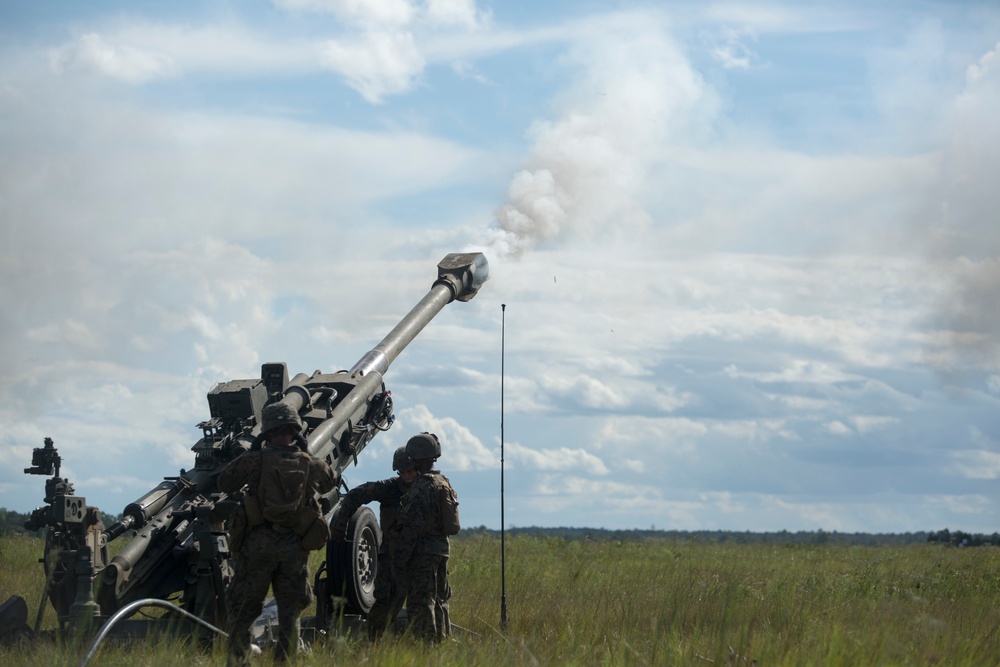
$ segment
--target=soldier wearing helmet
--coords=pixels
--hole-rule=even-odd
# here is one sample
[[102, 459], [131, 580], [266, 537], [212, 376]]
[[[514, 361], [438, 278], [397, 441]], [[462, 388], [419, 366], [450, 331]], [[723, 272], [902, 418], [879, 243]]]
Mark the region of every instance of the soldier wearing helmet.
[[434, 463], [441, 455], [440, 441], [436, 435], [426, 432], [414, 436], [408, 440], [405, 450], [413, 461], [418, 475], [403, 503], [391, 532], [397, 544], [393, 559], [393, 577], [406, 592], [407, 608], [413, 635], [425, 641], [438, 642], [450, 635], [449, 603], [451, 591], [448, 581], [449, 536], [457, 533], [459, 529], [457, 497], [448, 479], [434, 468]]
[[235, 575], [227, 593], [229, 616], [229, 644], [227, 665], [249, 665], [250, 627], [260, 614], [268, 588], [272, 586], [278, 609], [279, 633], [276, 658], [281, 661], [293, 657], [299, 643], [299, 616], [311, 601], [307, 563], [309, 551], [324, 546], [330, 534], [315, 495], [331, 492], [339, 478], [327, 463], [311, 455], [302, 434], [304, 425], [296, 410], [283, 402], [268, 404], [263, 410], [260, 438], [253, 448], [227, 465], [219, 475], [218, 488], [229, 495], [245, 490], [243, 502], [230, 521], [231, 547], [235, 557]]
[[394, 524], [401, 501], [417, 475], [413, 462], [407, 454], [404, 447], [399, 447], [393, 454], [392, 469], [397, 472], [397, 476], [384, 480], [365, 483], [353, 488], [344, 495], [337, 509], [331, 526], [332, 540], [346, 540], [349, 521], [362, 505], [374, 502], [380, 503], [380, 522], [383, 538], [379, 549], [374, 590], [375, 601], [367, 617], [366, 625], [369, 638], [374, 641], [381, 637], [385, 630], [395, 619], [401, 609], [404, 598], [393, 584], [391, 561], [391, 554], [394, 549], [390, 530]]

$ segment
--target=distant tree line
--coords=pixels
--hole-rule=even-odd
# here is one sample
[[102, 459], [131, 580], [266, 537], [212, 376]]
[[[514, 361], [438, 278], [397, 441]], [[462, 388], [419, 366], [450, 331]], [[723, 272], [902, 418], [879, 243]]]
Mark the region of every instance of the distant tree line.
[[977, 534], [972, 534], [961, 531], [950, 531], [947, 529], [928, 534], [928, 542], [945, 544], [959, 547], [980, 546], [990, 545], [993, 546], [1000, 546], [1000, 533], [995, 532], [991, 535]]
[[[960, 547], [985, 546], [1000, 546], [1000, 532], [989, 535], [967, 533], [945, 529], [934, 532], [876, 533], [846, 533], [822, 530], [793, 532], [784, 530], [774, 532], [726, 531], [691, 531], [647, 529], [616, 530], [566, 527], [512, 527], [505, 532], [510, 536], [523, 535], [539, 537], [553, 537], [569, 540], [634, 541], [655, 540], [690, 541], [743, 544], [748, 543], [820, 545], [832, 544], [847, 545], [892, 546], [924, 543], [936, 543]], [[29, 533], [23, 526], [31, 514], [0, 508], [0, 536], [9, 533]], [[481, 527], [462, 530], [465, 535], [476, 533], [499, 536], [500, 531]], [[107, 527], [122, 517], [101, 512], [101, 520]]]
[[[980, 546], [989, 545], [1000, 546], [1000, 534], [984, 535], [945, 530], [936, 532], [876, 533], [849, 533], [822, 530], [793, 532], [785, 530], [770, 532], [730, 531], [692, 531], [645, 529], [621, 530], [562, 527], [512, 527], [505, 532], [511, 536], [523, 535], [545, 537], [556, 537], [568, 540], [636, 541], [653, 540], [665, 540], [747, 544], [751, 543], [778, 544], [895, 546], [926, 543], [939, 543], [957, 546]], [[478, 532], [499, 536], [500, 531], [488, 529], [483, 526], [462, 531], [466, 533]]]

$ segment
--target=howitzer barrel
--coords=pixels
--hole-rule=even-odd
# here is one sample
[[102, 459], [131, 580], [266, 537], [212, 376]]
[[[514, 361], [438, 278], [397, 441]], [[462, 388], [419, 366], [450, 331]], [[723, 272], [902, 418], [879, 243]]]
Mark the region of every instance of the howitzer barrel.
[[366, 374], [374, 370], [384, 375], [391, 363], [442, 308], [453, 300], [468, 301], [474, 297], [484, 282], [488, 279], [489, 269], [485, 256], [481, 253], [451, 253], [438, 263], [438, 278], [428, 293], [393, 329], [378, 345], [363, 356], [350, 370], [351, 374], [359, 373]]
[[166, 480], [124, 509], [122, 519], [108, 527], [104, 532], [108, 541], [115, 539], [129, 529], [141, 529], [154, 516], [160, 512], [163, 508], [182, 488], [181, 484], [176, 481]]
[[[339, 472], [345, 467], [349, 456], [355, 459], [373, 435], [370, 430], [362, 437], [350, 431], [363, 423], [375, 397], [384, 391], [383, 376], [397, 356], [444, 307], [453, 300], [470, 301], [488, 278], [489, 270], [485, 256], [481, 253], [453, 253], [444, 257], [438, 265], [438, 277], [427, 294], [373, 349], [368, 352], [346, 373], [354, 384], [353, 388], [341, 397], [329, 417], [313, 429], [307, 436], [310, 453], [324, 459], [335, 446], [341, 446], [337, 462], [331, 462]], [[291, 392], [287, 392], [283, 400], [288, 402]], [[297, 405], [297, 399], [293, 397], [291, 405]]]

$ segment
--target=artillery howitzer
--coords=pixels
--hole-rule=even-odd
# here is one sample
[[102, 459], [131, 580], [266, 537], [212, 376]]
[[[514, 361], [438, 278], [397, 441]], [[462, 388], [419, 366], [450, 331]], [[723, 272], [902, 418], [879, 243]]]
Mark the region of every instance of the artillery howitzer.
[[[230, 381], [214, 385], [208, 393], [210, 419], [197, 425], [203, 435], [194, 446], [195, 466], [169, 478], [124, 508], [121, 519], [105, 528], [96, 507], [87, 506], [85, 497], [75, 495], [73, 485], [59, 476], [60, 458], [51, 439], [33, 453], [32, 466], [24, 473], [47, 475], [45, 506], [34, 511], [26, 526], [29, 530], [47, 528], [43, 560], [47, 581], [33, 630], [39, 630], [46, 596], [58, 614], [60, 632], [91, 629], [144, 600], [177, 600], [182, 610], [216, 627], [225, 627], [227, 614], [225, 592], [232, 576], [227, 521], [242, 499], [241, 492], [230, 497], [218, 491], [217, 478], [223, 467], [259, 442], [262, 408], [279, 400], [296, 410], [307, 427], [304, 433], [311, 454], [328, 462], [339, 477], [378, 433], [389, 429], [394, 421], [392, 399], [382, 380], [391, 363], [442, 308], [453, 300], [470, 301], [488, 277], [488, 265], [482, 253], [448, 254], [438, 265], [438, 277], [425, 297], [379, 343], [348, 370], [289, 377], [285, 363], [264, 363], [260, 379]], [[335, 612], [366, 614], [372, 604], [380, 533], [373, 512], [363, 506], [350, 521], [348, 542], [329, 542], [325, 561], [314, 578], [317, 601], [316, 628], [327, 628]], [[0, 632], [28, 631], [24, 601], [16, 596], [0, 607]], [[336, 510], [342, 482], [318, 501], [327, 518]], [[109, 542], [135, 531], [114, 557], [110, 557]]]

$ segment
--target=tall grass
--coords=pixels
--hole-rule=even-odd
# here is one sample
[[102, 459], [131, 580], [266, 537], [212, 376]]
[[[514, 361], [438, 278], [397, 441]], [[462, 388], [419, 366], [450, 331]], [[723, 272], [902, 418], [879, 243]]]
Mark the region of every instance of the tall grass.
[[[405, 641], [387, 641], [375, 646], [351, 638], [328, 641], [300, 660], [301, 664], [362, 663], [369, 665], [947, 665], [1000, 665], [1000, 549], [989, 547], [962, 549], [932, 545], [896, 547], [787, 546], [656, 541], [634, 542], [580, 541], [520, 536], [507, 540], [506, 589], [509, 617], [507, 633], [500, 632], [500, 577], [499, 540], [484, 535], [464, 534], [454, 541], [450, 568], [453, 590], [452, 621], [466, 630], [442, 646], [424, 647]], [[28, 599], [32, 623], [43, 581], [37, 560], [41, 541], [7, 537], [0, 540], [0, 602], [16, 592]], [[204, 665], [224, 663], [224, 645], [207, 654], [176, 640], [162, 640], [125, 648], [108, 646], [92, 665]], [[47, 642], [0, 648], [0, 664], [77, 665], [86, 648]], [[47, 627], [54, 626], [54, 612], [46, 611]], [[272, 664], [266, 655], [258, 664]]]

